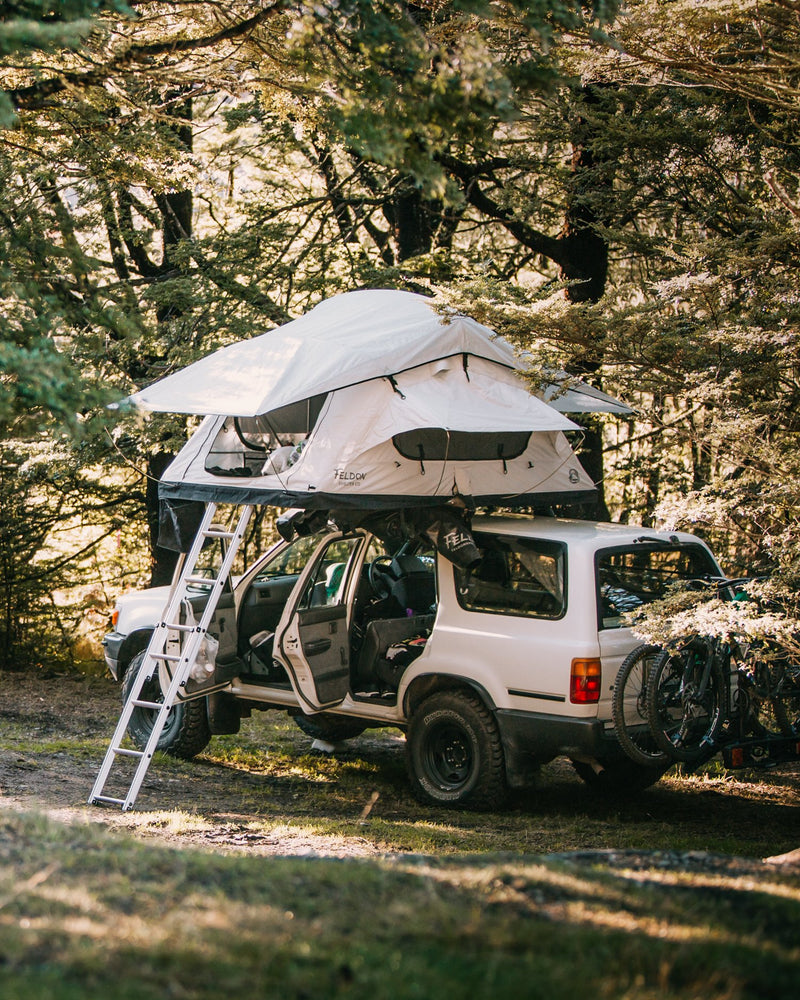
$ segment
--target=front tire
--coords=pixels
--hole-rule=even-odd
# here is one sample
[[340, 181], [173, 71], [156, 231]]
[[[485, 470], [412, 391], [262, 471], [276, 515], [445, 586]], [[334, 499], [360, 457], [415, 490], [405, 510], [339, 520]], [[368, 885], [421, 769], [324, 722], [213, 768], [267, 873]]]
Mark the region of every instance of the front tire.
[[478, 809], [496, 809], [503, 804], [507, 796], [504, 755], [499, 732], [492, 714], [477, 696], [461, 691], [445, 691], [434, 694], [424, 701], [411, 718], [407, 739], [409, 776], [415, 796], [423, 802], [456, 807], [467, 806]]
[[[170, 711], [155, 750], [184, 759], [192, 759], [207, 746], [211, 739], [205, 699], [201, 698], [174, 705]], [[134, 707], [128, 726], [128, 734], [137, 748], [143, 751], [149, 739], [158, 713], [153, 709]], [[122, 681], [122, 699], [125, 704], [131, 693], [136, 676], [143, 665], [146, 651], [142, 650], [132, 659]], [[145, 681], [140, 694], [140, 699], [155, 702], [163, 702], [163, 693], [156, 672], [151, 678]]]

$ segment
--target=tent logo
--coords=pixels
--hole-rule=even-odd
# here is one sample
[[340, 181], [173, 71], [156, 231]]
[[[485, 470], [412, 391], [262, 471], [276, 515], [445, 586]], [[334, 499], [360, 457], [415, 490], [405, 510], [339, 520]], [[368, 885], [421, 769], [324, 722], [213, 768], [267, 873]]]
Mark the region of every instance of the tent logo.
[[333, 470], [333, 478], [338, 481], [352, 483], [365, 481], [367, 477], [367, 472], [351, 471], [341, 468], [337, 468]]

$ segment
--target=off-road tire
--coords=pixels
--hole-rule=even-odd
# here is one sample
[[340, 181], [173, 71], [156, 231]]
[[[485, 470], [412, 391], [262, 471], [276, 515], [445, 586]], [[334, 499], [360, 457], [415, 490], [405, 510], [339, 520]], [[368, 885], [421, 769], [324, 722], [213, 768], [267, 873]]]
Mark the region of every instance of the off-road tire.
[[628, 654], [621, 665], [616, 678], [612, 702], [612, 717], [616, 736], [621, 747], [631, 761], [646, 768], [655, 768], [671, 764], [671, 758], [656, 745], [649, 725], [647, 711], [647, 682], [659, 650], [658, 646], [642, 644]]
[[293, 717], [296, 724], [304, 733], [313, 739], [318, 739], [331, 743], [335, 743], [356, 737], [362, 734], [367, 728], [365, 724], [353, 720], [324, 713], [319, 713], [314, 715], [297, 714]]
[[[156, 747], [157, 751], [184, 759], [191, 759], [203, 750], [211, 740], [205, 698], [200, 698], [177, 704], [170, 711]], [[133, 710], [127, 729], [130, 737], [138, 749], [144, 749], [152, 732], [157, 714], [156, 710], [137, 707]], [[124, 675], [122, 685], [122, 698], [124, 704], [130, 695], [137, 672], [142, 668], [146, 650], [133, 657]], [[161, 686], [156, 672], [143, 686], [140, 697], [145, 701], [163, 702]]]
[[603, 760], [598, 762], [601, 766], [600, 770], [583, 761], [572, 761], [573, 767], [578, 775], [593, 793], [621, 798], [635, 795], [654, 784], [661, 778], [670, 765], [669, 761], [656, 765], [652, 763], [648, 765], [640, 764], [625, 758], [610, 760]]
[[500, 808], [507, 796], [504, 755], [499, 731], [492, 713], [476, 695], [461, 691], [442, 691], [431, 696], [420, 705], [411, 718], [407, 736], [407, 759], [409, 775], [414, 795], [423, 802], [455, 807], [467, 807], [486, 810]]

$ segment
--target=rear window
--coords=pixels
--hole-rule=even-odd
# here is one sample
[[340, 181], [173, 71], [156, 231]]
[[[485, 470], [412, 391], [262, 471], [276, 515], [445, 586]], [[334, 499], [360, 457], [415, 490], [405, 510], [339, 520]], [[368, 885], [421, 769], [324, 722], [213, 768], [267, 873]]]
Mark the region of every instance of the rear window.
[[566, 553], [563, 545], [550, 541], [476, 533], [475, 540], [481, 554], [481, 560], [473, 570], [454, 567], [458, 600], [462, 607], [470, 611], [540, 618], [560, 618], [566, 611]]
[[663, 546], [640, 543], [627, 548], [601, 551], [596, 556], [599, 617], [602, 628], [620, 627], [620, 616], [663, 597], [670, 585], [680, 581], [718, 576], [720, 571], [706, 549], [699, 545]]

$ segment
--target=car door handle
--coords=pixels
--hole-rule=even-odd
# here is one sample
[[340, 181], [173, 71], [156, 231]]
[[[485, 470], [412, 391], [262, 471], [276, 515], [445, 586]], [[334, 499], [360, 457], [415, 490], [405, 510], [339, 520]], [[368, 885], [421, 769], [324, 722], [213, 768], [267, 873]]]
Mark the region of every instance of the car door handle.
[[303, 644], [303, 649], [306, 655], [313, 656], [328, 651], [331, 647], [332, 644], [330, 639], [320, 638]]

